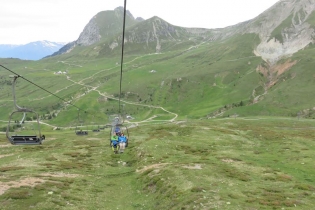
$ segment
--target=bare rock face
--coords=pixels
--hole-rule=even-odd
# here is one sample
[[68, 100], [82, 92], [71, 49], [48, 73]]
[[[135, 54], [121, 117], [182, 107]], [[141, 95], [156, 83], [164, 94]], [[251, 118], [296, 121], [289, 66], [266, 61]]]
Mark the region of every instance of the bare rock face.
[[246, 27], [247, 28], [246, 32], [259, 34], [261, 42], [255, 49], [255, 54], [260, 56], [271, 64], [274, 64], [283, 57], [287, 57], [299, 51], [314, 41], [315, 31], [310, 22], [311, 16], [315, 16], [315, 0], [281, 0], [272, 7], [248, 23]]
[[111, 50], [112, 50], [119, 46], [119, 45], [115, 40], [114, 42], [110, 44], [109, 48], [111, 48]]
[[313, 29], [306, 27], [301, 30], [303, 31], [296, 30], [295, 33], [287, 33], [283, 32], [283, 36], [287, 37], [286, 38], [283, 43], [282, 43], [276, 39], [266, 40], [262, 41], [257, 47], [255, 51], [255, 54], [263, 57], [263, 59], [271, 63], [272, 64], [274, 64], [279, 60], [284, 57], [288, 57], [297, 52], [305, 47], [309, 44], [313, 42], [312, 35], [314, 35], [314, 29]]
[[95, 15], [85, 27], [81, 34], [76, 42], [77, 45], [89, 46], [99, 41], [101, 37], [100, 32], [100, 30], [96, 22], [96, 18]]
[[[122, 18], [123, 18], [124, 10], [125, 9], [121, 6], [114, 9], [114, 11], [116, 16]], [[126, 12], [127, 18], [128, 16], [132, 19], [136, 19], [134, 17], [128, 9]]]

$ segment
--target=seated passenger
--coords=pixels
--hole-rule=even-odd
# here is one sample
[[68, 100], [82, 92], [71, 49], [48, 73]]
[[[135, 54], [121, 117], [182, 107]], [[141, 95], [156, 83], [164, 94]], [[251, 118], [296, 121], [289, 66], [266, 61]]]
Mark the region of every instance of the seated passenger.
[[128, 137], [124, 136], [124, 133], [120, 133], [122, 134], [118, 137], [119, 147], [119, 152], [122, 153], [123, 153], [126, 146], [127, 138]]
[[121, 132], [120, 127], [115, 127], [115, 132], [117, 136], [120, 136]]
[[113, 153], [118, 153], [118, 145], [119, 147], [118, 142], [118, 135], [117, 137], [116, 133], [114, 133], [111, 138], [111, 142], [112, 150], [115, 152]]

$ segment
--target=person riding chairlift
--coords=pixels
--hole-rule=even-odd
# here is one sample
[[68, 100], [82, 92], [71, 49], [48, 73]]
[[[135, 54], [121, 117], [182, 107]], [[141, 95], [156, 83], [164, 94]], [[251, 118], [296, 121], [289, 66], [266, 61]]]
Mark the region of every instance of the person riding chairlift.
[[118, 139], [118, 135], [117, 137], [116, 133], [113, 133], [113, 134], [111, 138], [111, 145], [112, 149], [116, 155], [116, 152], [117, 154], [119, 149], [118, 146], [119, 148]]
[[124, 134], [125, 133], [120, 133], [122, 134], [118, 137], [119, 147], [119, 152], [122, 153], [123, 153], [126, 145], [127, 139], [126, 135], [125, 137]]
[[120, 127], [116, 127], [115, 130], [116, 135], [119, 136], [121, 135], [121, 132]]

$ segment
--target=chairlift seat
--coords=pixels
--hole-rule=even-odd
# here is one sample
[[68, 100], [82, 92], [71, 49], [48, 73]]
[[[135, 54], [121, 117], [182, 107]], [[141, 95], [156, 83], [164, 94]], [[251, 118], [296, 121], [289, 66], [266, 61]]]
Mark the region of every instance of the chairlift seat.
[[76, 135], [81, 135], [79, 136], [88, 135], [88, 131], [76, 131]]
[[11, 136], [9, 139], [12, 144], [17, 145], [35, 145], [42, 144], [42, 140], [44, 140], [44, 138], [41, 138], [37, 136], [33, 135], [25, 135], [21, 136], [15, 135], [16, 136]]

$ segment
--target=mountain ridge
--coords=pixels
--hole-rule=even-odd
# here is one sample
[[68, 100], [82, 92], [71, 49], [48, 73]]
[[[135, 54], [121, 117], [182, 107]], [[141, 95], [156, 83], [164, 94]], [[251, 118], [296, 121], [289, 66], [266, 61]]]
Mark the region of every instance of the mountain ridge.
[[[150, 42], [156, 42], [155, 51], [160, 52], [162, 47], [159, 38], [167, 36], [175, 41], [182, 34], [186, 31], [186, 39], [196, 35], [205, 40], [224, 40], [237, 34], [253, 33], [258, 35], [261, 41], [253, 50], [256, 55], [261, 57], [270, 64], [274, 64], [284, 57], [292, 55], [305, 47], [310, 43], [314, 43], [315, 31], [312, 26], [315, 18], [315, 0], [281, 0], [265, 11], [254, 18], [228, 27], [216, 29], [190, 28], [175, 26], [156, 16], [140, 22], [131, 24], [126, 27], [126, 44], [133, 43], [141, 41], [146, 46]], [[91, 23], [86, 26], [79, 38], [75, 43], [79, 45], [82, 44], [88, 46], [101, 41], [101, 36], [97, 31], [97, 24], [93, 20], [97, 15], [91, 19]], [[115, 41], [109, 44], [109, 48], [118, 47], [121, 41], [119, 30], [114, 30], [109, 37], [116, 35]], [[123, 8], [119, 7], [113, 10], [118, 17], [122, 16]], [[128, 10], [127, 14], [132, 20], [136, 20]], [[147, 23], [148, 27], [142, 27], [142, 30], [136, 30], [142, 25]], [[61, 50], [60, 54], [70, 51]], [[90, 42], [86, 42], [82, 40], [94, 40]], [[311, 19], [312, 23], [307, 23]], [[92, 27], [96, 31], [91, 30]], [[176, 34], [172, 34], [175, 30]]]
[[40, 41], [32, 42], [22, 45], [1, 45], [0, 43], [0, 57], [3, 58], [18, 58], [24, 60], [38, 60], [57, 51], [62, 47], [64, 46], [64, 43], [47, 41], [48, 40], [44, 40]]
[[[145, 20], [141, 18], [135, 18], [128, 9], [126, 13], [126, 38], [125, 43], [142, 43], [146, 49], [150, 42], [156, 42], [155, 47], [150, 47], [152, 52], [161, 52], [163, 49], [162, 43], [166, 41], [173, 41], [177, 42], [186, 39], [192, 38], [191, 36], [200, 38], [209, 41], [224, 40], [237, 34], [253, 33], [258, 35], [261, 41], [253, 50], [256, 55], [261, 57], [266, 61], [273, 65], [286, 56], [290, 56], [302, 49], [311, 43], [314, 43], [315, 31], [313, 27], [315, 16], [315, 0], [281, 0], [268, 9], [254, 18], [228, 27], [216, 29], [196, 28], [186, 28], [173, 25], [162, 19], [156, 16]], [[63, 47], [47, 56], [47, 57], [59, 55], [70, 52], [77, 46], [86, 46], [97, 45], [106, 42], [111, 42], [106, 44], [111, 50], [121, 45], [121, 37], [123, 14], [123, 7], [118, 7], [113, 10], [102, 11], [93, 16], [80, 34], [77, 40], [68, 43]], [[103, 52], [108, 50], [101, 49]]]

